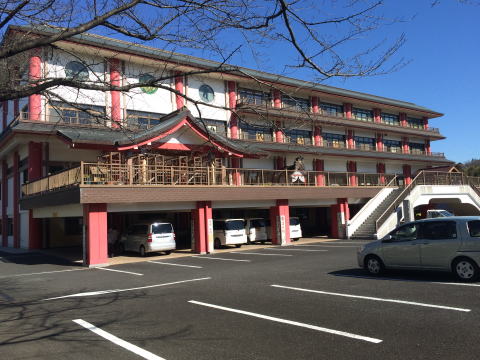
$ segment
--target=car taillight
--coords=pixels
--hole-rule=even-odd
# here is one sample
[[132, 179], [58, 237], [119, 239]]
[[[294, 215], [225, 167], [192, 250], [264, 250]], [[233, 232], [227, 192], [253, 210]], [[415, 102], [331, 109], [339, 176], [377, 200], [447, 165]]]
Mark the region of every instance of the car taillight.
[[147, 242], [150, 243], [152, 242], [152, 233], [149, 233], [147, 236]]

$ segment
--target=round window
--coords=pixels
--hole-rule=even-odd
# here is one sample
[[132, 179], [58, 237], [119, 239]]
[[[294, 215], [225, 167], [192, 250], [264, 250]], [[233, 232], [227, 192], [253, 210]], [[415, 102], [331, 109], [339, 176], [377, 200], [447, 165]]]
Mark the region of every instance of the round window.
[[[142, 83], [152, 81], [155, 79], [152, 75], [148, 74], [141, 74], [139, 77], [139, 82]], [[143, 86], [145, 87], [141, 87], [141, 89], [144, 93], [148, 94], [152, 94], [154, 93], [159, 89], [153, 86]]]
[[83, 64], [77, 61], [70, 61], [65, 67], [66, 78], [72, 78], [70, 79], [80, 80], [84, 81], [89, 79], [89, 72], [86, 66]]
[[208, 85], [204, 84], [200, 86], [199, 91], [200, 97], [202, 101], [209, 103], [213, 101], [214, 99], [214, 92], [212, 88]]

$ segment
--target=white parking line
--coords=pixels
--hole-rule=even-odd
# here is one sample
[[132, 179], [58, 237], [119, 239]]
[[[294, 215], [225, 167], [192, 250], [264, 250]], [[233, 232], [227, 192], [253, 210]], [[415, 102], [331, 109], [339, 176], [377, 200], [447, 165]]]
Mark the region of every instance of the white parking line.
[[423, 303], [400, 300], [392, 299], [388, 299], [372, 297], [363, 296], [347, 294], [330, 292], [292, 287], [279, 285], [270, 285], [273, 287], [288, 289], [298, 291], [329, 295], [368, 300], [395, 303], [425, 307], [435, 308], [447, 310], [466, 312], [470, 312], [470, 309], [460, 308], [438, 305]]
[[144, 275], [140, 273], [138, 273], [132, 272], [120, 270], [107, 268], [100, 267], [94, 268], [98, 270], [103, 270], [117, 272], [125, 273], [133, 275], [142, 276]]
[[198, 268], [204, 268], [201, 266], [187, 265], [181, 264], [169, 263], [153, 261], [149, 261], [147, 262], [157, 264], [164, 265], [177, 266], [181, 267]]
[[433, 282], [431, 283], [446, 285], [466, 286], [475, 287], [479, 287], [480, 285], [480, 284], [464, 283], [457, 283], [439, 282]]
[[413, 282], [426, 283], [431, 284], [448, 285], [461, 286], [480, 287], [480, 284], [466, 283], [444, 282], [433, 281], [429, 281], [417, 279], [407, 279], [403, 278], [385, 277], [364, 276], [358, 275], [357, 275], [334, 274], [334, 276], [351, 278], [355, 278], [373, 280], [385, 280], [392, 281]]
[[53, 271], [49, 271], [32, 273], [18, 274], [12, 275], [8, 275], [0, 276], [0, 278], [20, 277], [25, 276], [39, 275], [55, 273], [68, 272], [84, 270], [92, 270], [89, 268], [78, 268], [74, 269], [63, 270]]
[[81, 319], [76, 319], [72, 321], [85, 328], [107, 340], [108, 340], [117, 345], [129, 351], [130, 351], [139, 356], [149, 360], [165, 360], [165, 359], [139, 347], [119, 338], [105, 331], [100, 329], [93, 325]]
[[191, 256], [194, 258], [208, 259], [219, 260], [227, 261], [244, 262], [251, 262], [251, 260], [243, 260], [235, 259], [221, 258], [217, 257], [199, 256]]
[[294, 245], [292, 246], [305, 247], [319, 247], [336, 248], [356, 248], [360, 246], [346, 245], [333, 245], [313, 244], [300, 244], [298, 245]]
[[199, 305], [227, 311], [241, 314], [272, 321], [291, 325], [305, 328], [318, 331], [332, 334], [365, 341], [373, 343], [379, 343], [383, 340], [359, 335], [342, 331], [340, 331], [314, 325], [288, 320], [256, 313], [235, 309], [207, 303], [191, 300], [188, 302]]
[[203, 278], [199, 278], [187, 280], [173, 282], [146, 286], [133, 288], [123, 289], [116, 289], [99, 291], [91, 292], [85, 292], [56, 297], [44, 299], [42, 301], [54, 300], [59, 299], [74, 297], [81, 297], [101, 295], [105, 294], [122, 292], [139, 290], [165, 286], [178, 284], [183, 283], [198, 281], [211, 279], [211, 277], [207, 277]]
[[296, 251], [313, 252], [326, 252], [329, 250], [309, 249], [297, 249], [286, 247], [282, 248], [267, 248], [264, 250], [272, 250], [289, 251]]
[[291, 254], [270, 254], [264, 253], [246, 252], [232, 252], [230, 254], [250, 255], [254, 255], [271, 256], [284, 256], [282, 257], [294, 256]]

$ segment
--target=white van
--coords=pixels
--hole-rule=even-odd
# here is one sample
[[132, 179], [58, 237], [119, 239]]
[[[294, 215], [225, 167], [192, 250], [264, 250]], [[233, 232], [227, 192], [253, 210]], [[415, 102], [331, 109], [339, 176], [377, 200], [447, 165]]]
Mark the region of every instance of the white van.
[[167, 222], [150, 222], [148, 223], [135, 224], [129, 227], [126, 234], [121, 237], [121, 245], [125, 251], [130, 251], [139, 252], [142, 257], [151, 252], [164, 251], [167, 255], [176, 249], [175, 234], [172, 224]]
[[271, 232], [270, 221], [262, 218], [250, 218], [246, 220], [246, 225], [245, 227], [248, 238], [248, 242], [254, 242], [259, 241], [263, 243], [271, 238]]
[[213, 220], [214, 242], [214, 247], [219, 248], [223, 245], [234, 245], [237, 247], [241, 247], [241, 245], [247, 243], [247, 237], [245, 229], [245, 219], [220, 219], [218, 220]]
[[290, 223], [289, 221], [290, 227], [290, 236], [291, 240], [295, 241], [302, 237], [302, 231], [299, 218], [297, 217], [290, 217]]

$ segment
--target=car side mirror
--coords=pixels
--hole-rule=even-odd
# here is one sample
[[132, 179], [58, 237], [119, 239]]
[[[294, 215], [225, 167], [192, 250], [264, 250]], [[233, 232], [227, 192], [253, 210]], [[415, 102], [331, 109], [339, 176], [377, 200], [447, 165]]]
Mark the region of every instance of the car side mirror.
[[386, 235], [382, 240], [382, 242], [389, 243], [387, 242], [392, 242], [393, 239], [392, 235]]

